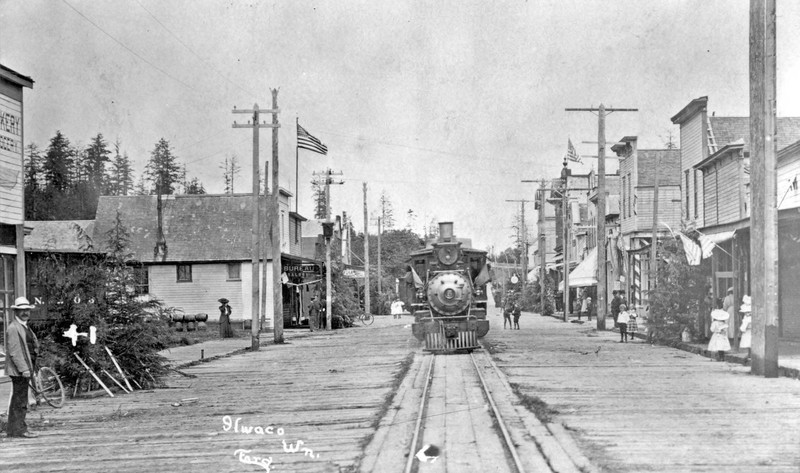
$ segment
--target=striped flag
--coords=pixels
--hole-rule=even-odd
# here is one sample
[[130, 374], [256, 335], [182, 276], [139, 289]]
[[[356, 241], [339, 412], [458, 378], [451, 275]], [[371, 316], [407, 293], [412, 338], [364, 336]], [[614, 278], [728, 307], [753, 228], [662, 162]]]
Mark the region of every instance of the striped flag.
[[682, 233], [678, 234], [682, 241], [684, 249], [685, 254], [689, 265], [699, 265], [701, 260], [702, 252], [701, 248], [696, 244], [693, 240]]
[[698, 239], [699, 243], [700, 243], [702, 255], [703, 259], [710, 257], [716, 245], [709, 236], [701, 234]]
[[581, 159], [576, 150], [571, 142], [571, 139], [568, 138], [568, 149], [566, 154], [566, 158], [571, 161], [581, 163]]
[[748, 163], [749, 164], [744, 164], [744, 174], [749, 175], [750, 173], [750, 164]]
[[309, 150], [320, 154], [327, 155], [327, 146], [322, 143], [319, 139], [310, 134], [298, 123], [297, 126], [297, 147], [300, 148]]

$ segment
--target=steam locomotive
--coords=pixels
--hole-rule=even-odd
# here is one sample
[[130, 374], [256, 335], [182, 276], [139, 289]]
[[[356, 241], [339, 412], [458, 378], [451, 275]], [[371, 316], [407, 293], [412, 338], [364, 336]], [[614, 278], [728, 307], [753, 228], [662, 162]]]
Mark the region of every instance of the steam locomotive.
[[409, 271], [405, 279], [406, 301], [416, 319], [411, 331], [417, 339], [425, 342], [425, 350], [439, 353], [456, 352], [468, 352], [480, 347], [477, 340], [489, 332], [489, 322], [486, 318], [487, 310], [486, 287], [491, 278], [485, 251], [465, 247], [453, 236], [453, 222], [440, 222], [438, 240], [424, 249], [412, 252], [408, 260]]

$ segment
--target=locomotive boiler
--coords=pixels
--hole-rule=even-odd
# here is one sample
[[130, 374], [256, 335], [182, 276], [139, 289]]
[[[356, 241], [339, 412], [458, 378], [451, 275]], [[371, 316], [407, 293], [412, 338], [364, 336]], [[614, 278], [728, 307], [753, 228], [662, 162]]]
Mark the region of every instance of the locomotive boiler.
[[486, 287], [490, 279], [490, 269], [486, 257], [488, 252], [466, 247], [453, 235], [453, 222], [440, 222], [438, 240], [425, 248], [411, 253], [408, 262], [409, 270], [405, 279], [406, 301], [416, 318], [411, 331], [417, 339], [425, 342], [425, 350], [436, 352], [468, 352], [480, 347], [477, 340], [488, 332]]

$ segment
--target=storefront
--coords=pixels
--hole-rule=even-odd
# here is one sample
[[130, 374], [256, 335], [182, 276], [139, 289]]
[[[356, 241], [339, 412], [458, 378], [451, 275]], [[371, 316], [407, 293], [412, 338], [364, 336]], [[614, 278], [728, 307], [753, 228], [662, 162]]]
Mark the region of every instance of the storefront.
[[282, 254], [282, 274], [284, 282], [282, 286], [284, 328], [308, 328], [308, 308], [314, 297], [322, 297], [325, 286], [322, 262], [301, 257]]
[[23, 149], [24, 145], [23, 124], [23, 87], [32, 88], [33, 80], [1, 65], [0, 66], [0, 200], [1, 204], [0, 209], [0, 311], [3, 317], [3, 348], [6, 344], [5, 339], [6, 329], [15, 297], [25, 296], [25, 273], [23, 241], [24, 233], [24, 183], [23, 176], [24, 162]]

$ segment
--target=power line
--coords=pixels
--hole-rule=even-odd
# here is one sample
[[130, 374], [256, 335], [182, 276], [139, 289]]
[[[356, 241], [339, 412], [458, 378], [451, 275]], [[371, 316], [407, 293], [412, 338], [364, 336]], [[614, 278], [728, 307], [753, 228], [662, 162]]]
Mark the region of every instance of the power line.
[[183, 81], [174, 76], [143, 57], [139, 54], [116, 38], [90, 19], [66, 0], [61, 1], [92, 25], [119, 45], [137, 58], [163, 74], [191, 90], [199, 93], [200, 91]]
[[207, 66], [228, 82], [243, 91], [255, 97], [259, 95], [243, 87], [222, 74], [214, 65], [204, 59], [183, 41], [165, 25], [149, 10], [138, 0], [135, 0], [138, 5], [157, 23], [176, 40], [188, 51], [204, 64]]

